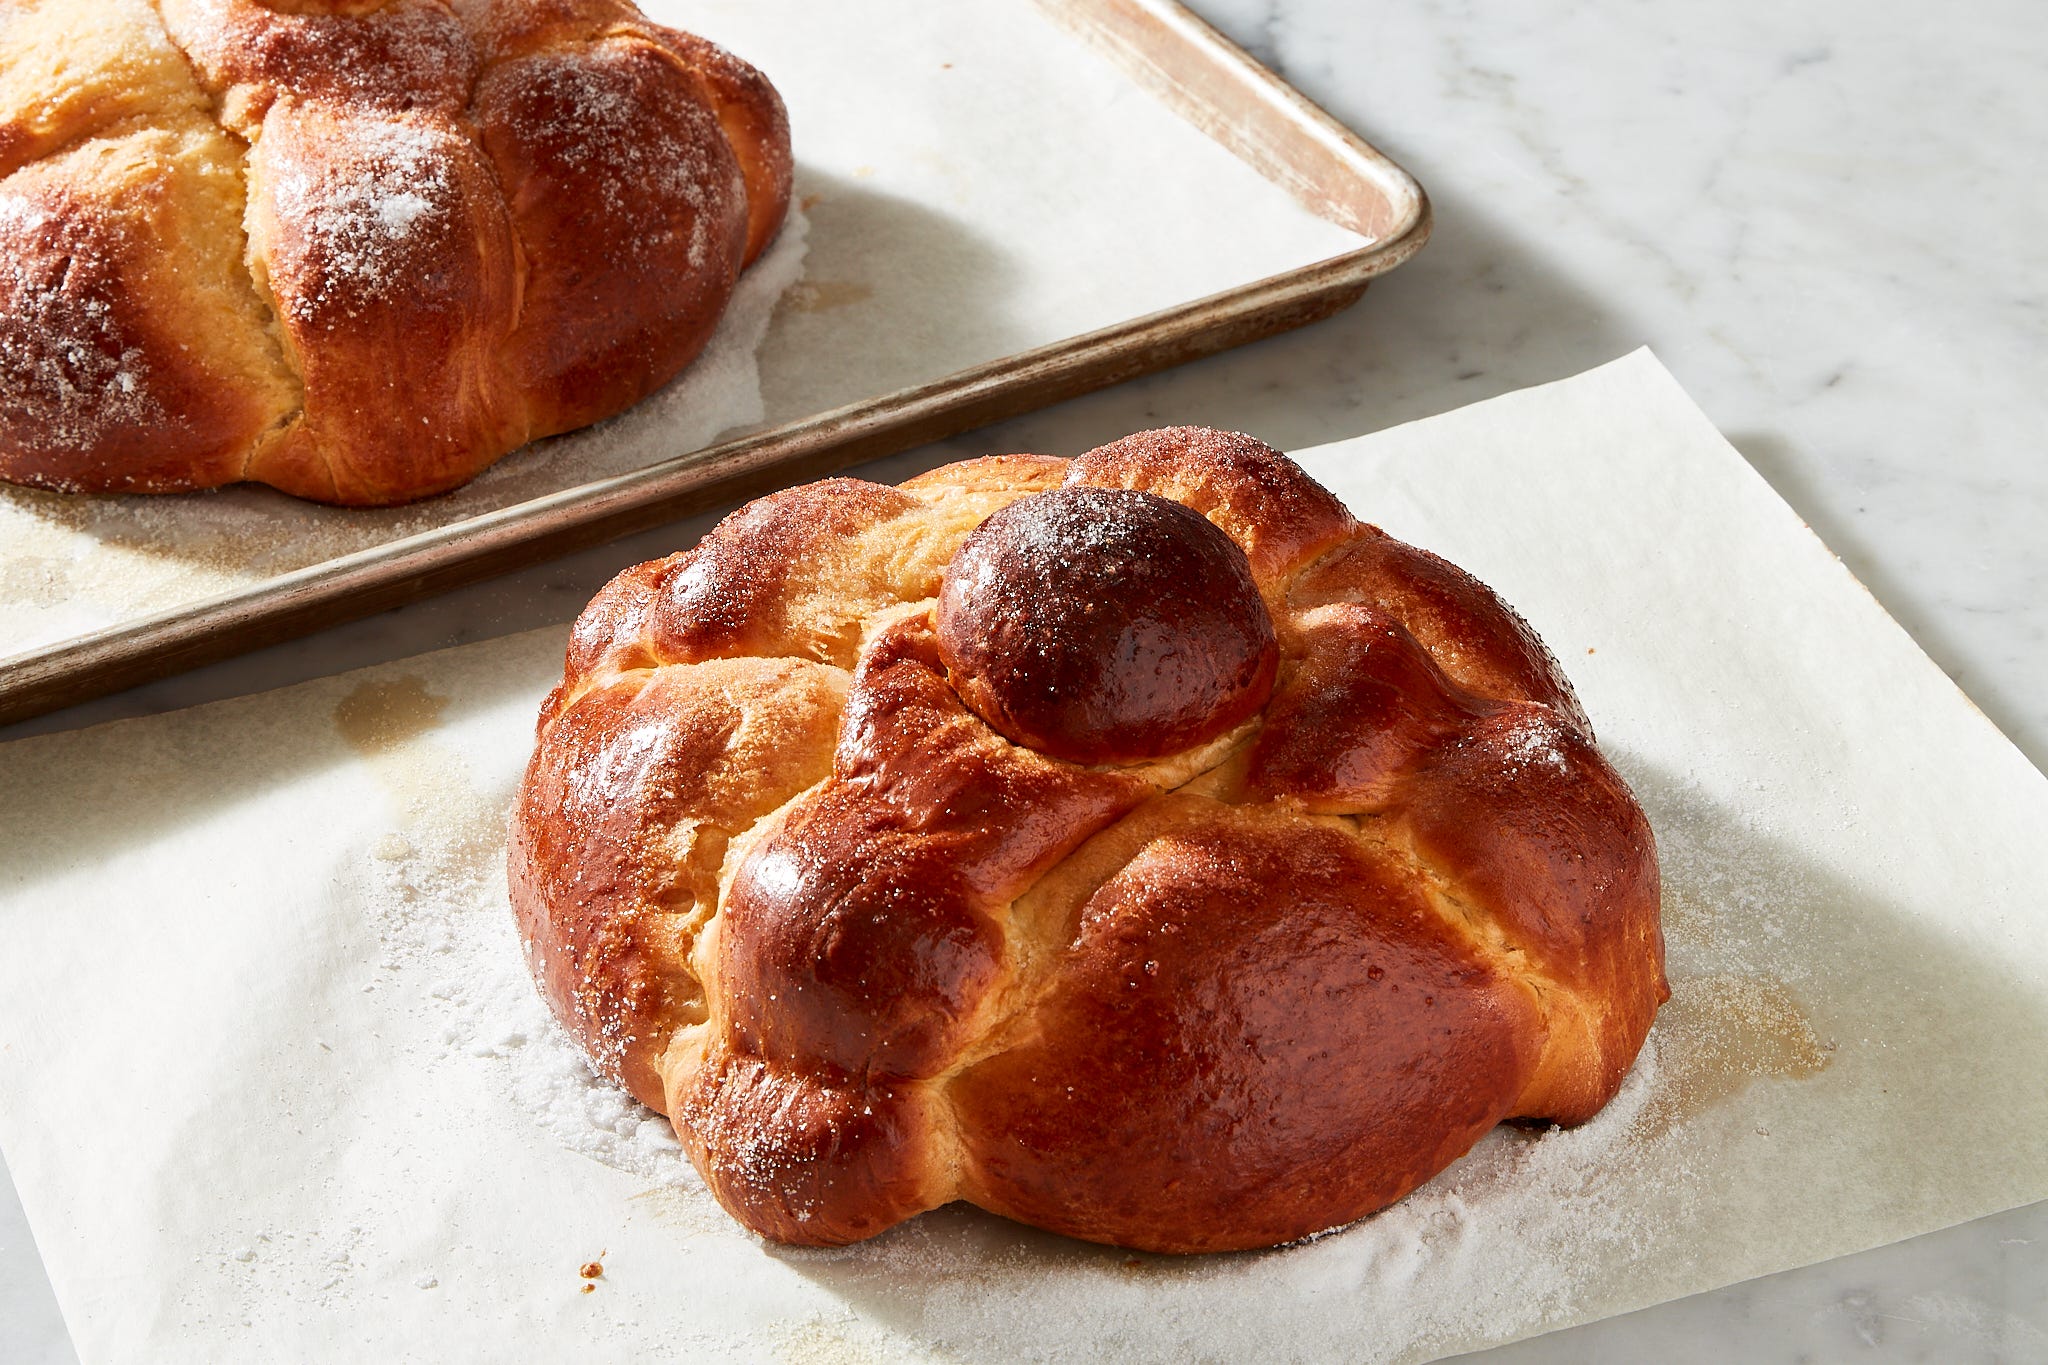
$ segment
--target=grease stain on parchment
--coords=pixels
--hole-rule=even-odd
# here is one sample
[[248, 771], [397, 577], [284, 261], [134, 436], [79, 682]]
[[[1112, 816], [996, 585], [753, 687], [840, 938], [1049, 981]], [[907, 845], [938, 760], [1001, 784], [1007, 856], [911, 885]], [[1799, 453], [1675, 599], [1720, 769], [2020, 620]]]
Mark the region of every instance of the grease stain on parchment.
[[785, 296], [785, 306], [794, 312], [807, 313], [828, 312], [860, 303], [872, 298], [875, 292], [872, 286], [852, 281], [806, 280], [792, 287]]
[[1716, 973], [1672, 981], [1673, 995], [1658, 1016], [1660, 1083], [1643, 1112], [1638, 1131], [1645, 1137], [1658, 1137], [1676, 1125], [1737, 1096], [1758, 1080], [1770, 1079], [1806, 1080], [1829, 1066], [1834, 1046], [1818, 1037], [1806, 1012], [1785, 982], [1771, 976]]
[[423, 680], [410, 674], [391, 681], [366, 681], [353, 688], [335, 707], [333, 719], [337, 731], [349, 746], [368, 759], [389, 753], [401, 745], [435, 727], [444, 713], [449, 700], [429, 692]]
[[896, 1362], [932, 1360], [939, 1358], [909, 1341], [850, 1314], [839, 1320], [818, 1316], [782, 1324], [773, 1330], [776, 1357], [787, 1365], [892, 1365]]
[[[691, 1172], [674, 1181], [651, 1187], [629, 1197], [635, 1208], [647, 1213], [658, 1223], [684, 1233], [714, 1235], [730, 1232], [734, 1222]], [[687, 1169], [687, 1158], [679, 1155], [677, 1159]]]
[[1638, 1137], [1654, 1141], [1691, 1119], [1734, 1101], [1758, 1082], [1809, 1080], [1829, 1068], [1837, 1046], [1817, 1029], [1800, 993], [1818, 990], [1814, 965], [1795, 945], [1811, 937], [1824, 896], [1798, 868], [1715, 822], [1681, 791], [1659, 827], [1660, 857], [1664, 873], [1661, 921], [1669, 953], [1672, 998], [1658, 1013], [1654, 1033], [1659, 1063], [1658, 1083], [1637, 1124]]
[[[499, 848], [502, 816], [476, 788], [459, 756], [432, 737], [447, 711], [448, 699], [431, 692], [421, 677], [406, 675], [362, 682], [342, 697], [331, 715], [337, 735], [360, 757], [411, 827], [423, 827], [439, 836], [458, 862], [474, 862]], [[379, 847], [379, 857], [401, 856], [399, 849]]]

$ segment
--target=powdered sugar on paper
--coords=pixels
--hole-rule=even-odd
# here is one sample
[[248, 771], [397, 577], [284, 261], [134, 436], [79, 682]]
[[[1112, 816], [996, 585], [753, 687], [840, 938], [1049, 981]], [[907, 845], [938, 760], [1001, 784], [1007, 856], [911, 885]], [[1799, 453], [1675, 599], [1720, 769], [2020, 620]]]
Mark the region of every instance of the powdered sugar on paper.
[[[505, 882], [502, 831], [506, 810], [471, 787], [461, 760], [424, 738], [366, 754], [403, 809], [422, 816], [379, 837], [361, 869], [363, 900], [380, 945], [382, 973], [409, 978], [432, 1003], [402, 1046], [416, 1050], [423, 1070], [460, 1058], [492, 1069], [492, 1085], [510, 1097], [535, 1128], [567, 1149], [648, 1181], [673, 1182], [689, 1174], [668, 1122], [593, 1072], [577, 1045], [548, 1011], [536, 992], [514, 932]], [[379, 706], [417, 694], [357, 693]]]

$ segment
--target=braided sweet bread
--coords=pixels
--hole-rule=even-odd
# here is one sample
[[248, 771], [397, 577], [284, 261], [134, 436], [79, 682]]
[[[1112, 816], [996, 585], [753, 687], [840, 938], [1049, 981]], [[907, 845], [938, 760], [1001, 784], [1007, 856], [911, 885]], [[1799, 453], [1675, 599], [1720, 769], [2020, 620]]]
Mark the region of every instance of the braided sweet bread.
[[575, 627], [562, 685], [547, 699], [513, 823], [511, 895], [542, 993], [606, 1072], [668, 1116], [716, 1197], [748, 1228], [789, 1243], [843, 1244], [956, 1198], [1060, 1233], [1142, 1249], [1201, 1252], [1275, 1244], [1348, 1222], [1402, 1197], [1506, 1117], [1583, 1122], [1613, 1097], [1665, 998], [1654, 839], [1630, 792], [1597, 751], [1571, 687], [1521, 618], [1461, 570], [1360, 523], [1288, 459], [1244, 435], [1174, 428], [1130, 437], [1073, 460], [1006, 455], [953, 464], [894, 488], [837, 478], [768, 496], [727, 518], [692, 551], [625, 571], [597, 596]]
[[322, 502], [375, 506], [454, 488], [520, 444], [611, 416], [668, 382], [708, 341], [742, 268], [775, 236], [787, 209], [792, 162], [784, 107], [761, 73], [703, 40], [649, 23], [625, 0], [0, 0], [0, 479], [71, 491], [167, 492], [252, 480]]

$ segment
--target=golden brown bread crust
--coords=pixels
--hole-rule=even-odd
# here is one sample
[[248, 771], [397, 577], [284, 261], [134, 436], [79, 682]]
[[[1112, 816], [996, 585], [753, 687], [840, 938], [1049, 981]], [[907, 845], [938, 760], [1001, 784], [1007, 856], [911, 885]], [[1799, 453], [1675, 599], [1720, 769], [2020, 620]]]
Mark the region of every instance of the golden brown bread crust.
[[1504, 1099], [1517, 1094], [1535, 1062], [1542, 1021], [1533, 1000], [1424, 904], [1403, 860], [1346, 828], [1201, 797], [1166, 795], [1106, 834], [1130, 860], [1080, 906], [1066, 962], [1037, 1006], [1030, 1033], [954, 1081], [968, 1197], [997, 1212], [1078, 1237], [1187, 1252], [1272, 1245], [1335, 1225], [1397, 1199], [1464, 1151], [1502, 1116]]
[[587, 424], [627, 407], [671, 379], [707, 342], [742, 270], [772, 239], [787, 211], [792, 166], [784, 107], [762, 74], [704, 40], [647, 23], [625, 0], [5, 0], [0, 5], [0, 448], [0, 479], [74, 491], [169, 492], [251, 479], [320, 501], [364, 506], [406, 501], [457, 486], [524, 442]]
[[[1071, 461], [1011, 455], [950, 466], [891, 489], [844, 478], [785, 491], [742, 508], [689, 553], [623, 572], [579, 620], [514, 817], [511, 890], [537, 981], [601, 1067], [667, 1114], [717, 1198], [748, 1227], [786, 1242], [841, 1244], [955, 1198], [1077, 1237], [1163, 1251], [1269, 1246], [1347, 1222], [1403, 1196], [1506, 1117], [1582, 1122], [1614, 1095], [1665, 997], [1654, 838], [1626, 787], [1598, 754], [1570, 686], [1533, 633], [1483, 584], [1362, 524], [1283, 456], [1244, 436], [1179, 428], [1132, 437]], [[1217, 708], [1213, 725], [1175, 730], [1173, 743], [1050, 753], [1003, 697], [1044, 682], [1111, 730], [1174, 700], [1099, 663], [1155, 626], [1158, 580], [1116, 570], [1118, 542], [1161, 550], [1222, 546], [1223, 569], [1196, 554], [1182, 570], [1237, 623], [1189, 610], [1187, 646], [1225, 661], [1185, 675]], [[1279, 659], [1247, 692], [1213, 684], [1263, 651], [1228, 637], [1249, 616]], [[980, 650], [975, 628], [1020, 621], [1041, 650]], [[1090, 612], [1013, 600], [1062, 591], [1089, 597]], [[1197, 532], [1153, 504], [1162, 497], [1209, 518]]]

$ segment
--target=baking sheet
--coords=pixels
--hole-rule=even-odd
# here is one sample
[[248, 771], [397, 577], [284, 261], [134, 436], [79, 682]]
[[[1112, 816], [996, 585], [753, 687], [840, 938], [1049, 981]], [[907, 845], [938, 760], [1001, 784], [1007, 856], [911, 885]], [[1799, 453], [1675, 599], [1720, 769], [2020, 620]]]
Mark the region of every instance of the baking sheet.
[[978, 0], [940, 7], [890, 0], [848, 7], [805, 0], [648, 0], [649, 16], [714, 38], [767, 70], [789, 103], [798, 158], [796, 203], [811, 220], [805, 281], [789, 290], [804, 252], [802, 226], [752, 271], [717, 351], [661, 395], [605, 424], [528, 447], [455, 494], [394, 510], [325, 509], [255, 487], [171, 498], [66, 496], [0, 486], [0, 660], [263, 582], [276, 576], [690, 451], [731, 430], [776, 426], [1356, 249], [1361, 238], [1311, 214], [1023, 0]]
[[0, 1139], [82, 1358], [492, 1358], [513, 1347], [541, 1358], [1039, 1358], [1412, 1360], [1488, 1344], [1867, 1247], [2047, 1196], [2048, 1050], [2048, 784], [1967, 702], [1722, 439], [1646, 352], [1583, 376], [1300, 457], [1363, 516], [1466, 565], [1519, 606], [1567, 664], [1613, 760], [1638, 790], [1661, 839], [1674, 995], [1619, 1100], [1575, 1132], [1503, 1128], [1411, 1199], [1334, 1236], [1266, 1253], [1175, 1260], [1083, 1246], [952, 1208], [859, 1247], [826, 1252], [772, 1248], [737, 1230], [704, 1195], [659, 1122], [588, 1076], [525, 984], [504, 899], [501, 824], [564, 633], [543, 631], [210, 707], [0, 746]]

